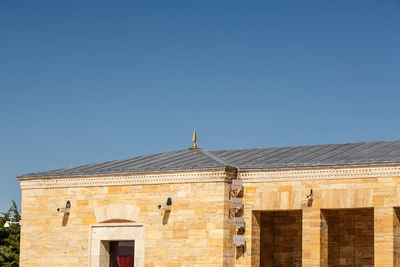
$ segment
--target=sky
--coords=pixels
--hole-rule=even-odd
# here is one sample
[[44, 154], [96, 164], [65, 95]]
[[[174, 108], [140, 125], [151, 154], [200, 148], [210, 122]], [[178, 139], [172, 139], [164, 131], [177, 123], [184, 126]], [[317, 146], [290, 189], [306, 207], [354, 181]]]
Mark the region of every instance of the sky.
[[208, 150], [339, 143], [400, 139], [400, 0], [340, 0], [198, 1], [26, 1], [4, 0], [0, 2], [0, 182], [0, 211], [7, 211], [13, 199], [20, 205], [21, 192], [15, 175], [183, 149], [190, 147], [193, 129], [197, 129], [199, 147]]

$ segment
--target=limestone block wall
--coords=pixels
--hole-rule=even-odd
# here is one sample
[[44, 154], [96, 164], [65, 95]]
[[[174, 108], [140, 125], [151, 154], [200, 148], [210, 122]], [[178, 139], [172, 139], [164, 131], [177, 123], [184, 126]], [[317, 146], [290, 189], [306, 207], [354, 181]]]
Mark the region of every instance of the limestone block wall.
[[[112, 213], [112, 208], [100, 208], [105, 207], [115, 207], [122, 204], [136, 207], [128, 217], [137, 212], [137, 222], [144, 224], [145, 234], [145, 267], [228, 266], [233, 264], [234, 258], [232, 246], [229, 242], [231, 238], [231, 224], [228, 218], [229, 194], [229, 186], [224, 182], [217, 181], [212, 183], [180, 183], [162, 184], [71, 187], [59, 188], [55, 185], [44, 188], [29, 189], [24, 184], [22, 192], [22, 219], [24, 223], [21, 232], [21, 266], [88, 266], [90, 225], [99, 223], [96, 219], [95, 209], [98, 213], [98, 218], [104, 217], [107, 212]], [[169, 196], [173, 200], [172, 209], [167, 219], [157, 206], [165, 204]], [[71, 208], [69, 216], [56, 212], [57, 207], [64, 207], [67, 200], [71, 202]], [[224, 250], [227, 246], [232, 249]]]

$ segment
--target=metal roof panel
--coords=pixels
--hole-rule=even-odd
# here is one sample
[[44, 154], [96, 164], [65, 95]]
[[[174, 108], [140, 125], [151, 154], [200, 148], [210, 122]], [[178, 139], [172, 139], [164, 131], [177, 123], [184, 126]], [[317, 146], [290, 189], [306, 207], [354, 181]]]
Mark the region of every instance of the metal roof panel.
[[263, 169], [286, 168], [294, 168], [324, 166], [375, 164], [400, 163], [400, 140], [396, 141], [384, 141], [305, 146], [298, 146], [263, 148], [232, 150], [224, 150], [208, 151], [200, 149], [190, 150], [182, 150], [137, 157], [128, 159], [110, 161], [99, 163], [22, 175], [17, 178], [22, 179], [28, 179], [36, 177], [54, 177], [85, 176], [105, 174], [124, 174], [138, 172], [159, 172], [174, 171], [203, 170], [230, 167], [235, 167], [241, 169]]

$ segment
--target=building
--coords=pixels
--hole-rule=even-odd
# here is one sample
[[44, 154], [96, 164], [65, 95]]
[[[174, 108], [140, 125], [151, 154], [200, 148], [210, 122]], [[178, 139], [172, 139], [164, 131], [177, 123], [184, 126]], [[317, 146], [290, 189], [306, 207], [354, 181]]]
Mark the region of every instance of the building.
[[22, 191], [21, 266], [129, 266], [142, 267], [235, 266], [399, 266], [400, 262], [400, 141], [380, 141], [374, 142], [215, 151], [208, 151], [194, 147], [184, 150], [24, 175], [18, 177]]

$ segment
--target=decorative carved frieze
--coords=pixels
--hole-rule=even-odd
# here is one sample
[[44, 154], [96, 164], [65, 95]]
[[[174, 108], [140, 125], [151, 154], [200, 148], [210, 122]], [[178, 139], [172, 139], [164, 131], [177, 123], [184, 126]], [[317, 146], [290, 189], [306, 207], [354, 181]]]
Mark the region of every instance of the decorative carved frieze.
[[83, 177], [68, 177], [36, 178], [24, 180], [20, 180], [21, 189], [47, 188], [76, 187], [105, 186], [130, 185], [163, 184], [184, 183], [198, 183], [221, 182], [229, 182], [236, 174], [230, 170], [215, 170], [213, 171], [199, 171], [175, 173], [159, 173], [141, 174], [122, 176], [105, 176]]
[[326, 168], [294, 170], [281, 170], [259, 171], [240, 172], [240, 179], [244, 182], [266, 182], [285, 181], [308, 180], [319, 180], [342, 179], [376, 178], [393, 177], [400, 176], [400, 166], [380, 167], [373, 167], [368, 166], [364, 167], [336, 167]]
[[[236, 177], [236, 170], [227, 170], [200, 171], [186, 172], [137, 174], [122, 176], [102, 176], [84, 177], [80, 176], [74, 177], [58, 177], [36, 178], [20, 180], [21, 189], [75, 187], [106, 186], [129, 185], [164, 184], [183, 183], [198, 183], [229, 182]], [[400, 166], [391, 166], [381, 167], [366, 166], [364, 167], [338, 167], [307, 169], [252, 171], [241, 170], [238, 178], [247, 183], [256, 182], [265, 182], [313, 180], [346, 179], [374, 178], [395, 177], [400, 177]]]

